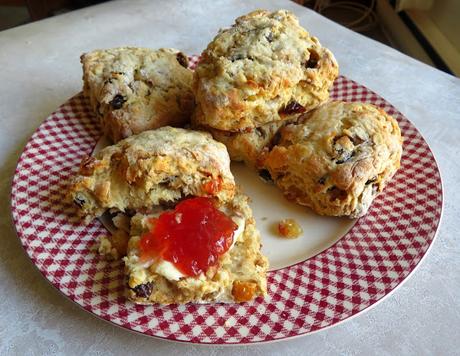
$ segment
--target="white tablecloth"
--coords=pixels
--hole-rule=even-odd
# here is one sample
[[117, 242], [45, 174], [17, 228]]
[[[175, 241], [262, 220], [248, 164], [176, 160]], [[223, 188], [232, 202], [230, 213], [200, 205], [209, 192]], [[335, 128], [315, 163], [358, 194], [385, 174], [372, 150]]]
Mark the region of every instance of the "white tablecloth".
[[[136, 0], [110, 2], [6, 31], [0, 32], [0, 104], [0, 166], [1, 235], [0, 252], [0, 354], [118, 354], [154, 354], [185, 353], [189, 355], [240, 354], [250, 353], [254, 355], [281, 354], [287, 355], [360, 354], [431, 354], [446, 355], [460, 353], [460, 196], [459, 192], [460, 170], [460, 80], [416, 61], [388, 47], [352, 32], [292, 2], [280, 0], [254, 1], [228, 0], [160, 1]], [[445, 199], [442, 223], [432, 250], [412, 277], [385, 300], [370, 310], [342, 324], [315, 334], [277, 343], [237, 347], [198, 346], [167, 342], [132, 333], [100, 320], [76, 306], [51, 286], [32, 265], [17, 239], [10, 217], [9, 197], [12, 177], [17, 160], [27, 140], [44, 118], [68, 98], [81, 90], [80, 54], [91, 49], [127, 45], [153, 47], [177, 47], [188, 53], [200, 53], [219, 28], [230, 25], [234, 18], [256, 8], [286, 8], [295, 12], [304, 26], [334, 52], [340, 65], [341, 73], [374, 90], [394, 105], [416, 125], [429, 143], [438, 161], [443, 179]]]

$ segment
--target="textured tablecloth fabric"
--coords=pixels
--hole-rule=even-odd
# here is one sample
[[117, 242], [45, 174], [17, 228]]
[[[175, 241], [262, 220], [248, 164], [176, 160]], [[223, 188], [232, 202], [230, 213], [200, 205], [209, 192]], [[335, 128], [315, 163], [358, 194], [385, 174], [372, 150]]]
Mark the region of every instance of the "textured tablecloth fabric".
[[[109, 354], [119, 355], [132, 354], [242, 355], [299, 354], [325, 355], [332, 354], [355, 355], [368, 354], [391, 355], [458, 354], [460, 346], [460, 266], [459, 192], [460, 170], [457, 160], [460, 154], [460, 80], [416, 61], [388, 47], [352, 32], [290, 1], [277, 0], [255, 1], [229, 0], [162, 1], [132, 0], [110, 2], [0, 33], [0, 61], [2, 84], [0, 91], [0, 162], [2, 169], [0, 175], [0, 225], [2, 233], [0, 248], [0, 316], [0, 354], [38, 355]], [[154, 47], [175, 47], [191, 54], [200, 52], [220, 28], [230, 25], [234, 18], [257, 8], [277, 9], [285, 8], [295, 12], [303, 25], [336, 55], [342, 74], [374, 90], [390, 102], [415, 124], [430, 145], [437, 159], [443, 179], [444, 191], [444, 212], [437, 239], [428, 255], [415, 273], [394, 293], [370, 310], [349, 321], [319, 333], [277, 343], [245, 346], [202, 346], [167, 342], [128, 332], [90, 315], [65, 298], [46, 281], [29, 261], [16, 236], [10, 217], [9, 197], [12, 178], [17, 160], [26, 142], [45, 117], [81, 89], [80, 54], [91, 49], [127, 45]]]

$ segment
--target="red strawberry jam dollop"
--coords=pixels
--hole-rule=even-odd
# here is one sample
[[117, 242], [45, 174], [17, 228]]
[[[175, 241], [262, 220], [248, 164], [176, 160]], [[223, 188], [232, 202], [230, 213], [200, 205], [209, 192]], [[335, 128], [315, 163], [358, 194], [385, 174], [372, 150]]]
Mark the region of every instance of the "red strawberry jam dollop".
[[152, 229], [141, 237], [140, 245], [141, 259], [145, 260], [150, 258], [166, 260], [174, 264], [177, 269], [186, 276], [196, 276], [217, 264], [218, 258], [228, 250], [232, 244], [234, 233], [238, 226], [229, 216], [217, 209], [211, 198], [197, 197], [184, 200], [176, 205], [175, 210], [163, 212], [157, 219], [152, 219]]

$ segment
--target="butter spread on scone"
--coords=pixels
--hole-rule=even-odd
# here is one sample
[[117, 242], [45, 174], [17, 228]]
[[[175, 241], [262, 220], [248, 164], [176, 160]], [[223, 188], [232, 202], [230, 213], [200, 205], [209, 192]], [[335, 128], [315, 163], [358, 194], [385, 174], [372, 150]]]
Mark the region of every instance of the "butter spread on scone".
[[[178, 280], [186, 275], [184, 275], [176, 268], [173, 263], [160, 258], [155, 261], [150, 258], [132, 269], [136, 271], [146, 268], [149, 268], [160, 275], [171, 281]], [[139, 234], [140, 231], [145, 231], [152, 228], [152, 222], [158, 219], [164, 212], [171, 213], [171, 210], [163, 209], [159, 209], [159, 210], [148, 215], [138, 214], [133, 217], [133, 235]], [[230, 250], [234, 245], [243, 232], [245, 227], [245, 220], [242, 216], [234, 214], [234, 212], [228, 210], [225, 205], [217, 208], [223, 213], [230, 217], [236, 225], [236, 228], [232, 234], [233, 240], [229, 248]], [[100, 242], [99, 253], [111, 259], [117, 259], [126, 255], [126, 249], [124, 254], [120, 254], [117, 249], [113, 245], [109, 238], [103, 237]], [[178, 213], [175, 217], [177, 223], [180, 224], [182, 219]], [[185, 235], [189, 234], [189, 231], [185, 231]], [[143, 219], [143, 224], [139, 221]], [[138, 280], [140, 278], [132, 277]]]
[[188, 67], [188, 57], [177, 50], [171, 49], [163, 49], [155, 50], [144, 48], [122, 47], [117, 48], [93, 51], [82, 55], [81, 60], [83, 68], [84, 93], [90, 100], [90, 104], [99, 120], [105, 134], [115, 142], [140, 132], [165, 126], [182, 126], [188, 122], [194, 107], [194, 97], [191, 89], [193, 76], [192, 72]]
[[232, 27], [220, 31], [203, 53], [195, 72], [193, 89], [196, 97], [197, 106], [192, 120], [198, 125], [226, 131], [240, 132], [250, 128], [256, 128], [273, 121], [281, 121], [293, 114], [309, 111], [328, 99], [330, 87], [338, 74], [338, 65], [332, 53], [321, 45], [317, 38], [310, 36], [308, 32], [300, 26], [297, 18], [285, 9], [274, 12], [259, 10], [238, 18]]
[[279, 143], [263, 156], [262, 165], [270, 174], [272, 179], [288, 199], [309, 207], [321, 215], [360, 217], [366, 214], [375, 196], [381, 191], [399, 168], [402, 151], [402, 137], [397, 121], [382, 110], [372, 105], [361, 103], [330, 102], [303, 116], [299, 124], [289, 125], [281, 129]]
[[[137, 260], [138, 264], [132, 264], [130, 279], [137, 281], [141, 280], [137, 274], [139, 271], [147, 268], [169, 280], [170, 281], [176, 281], [186, 276], [185, 274], [180, 271], [175, 267], [174, 263], [159, 257], [155, 259], [150, 257], [141, 261], [138, 256], [131, 258], [131, 261]], [[228, 251], [233, 247], [244, 231], [245, 225], [245, 219], [241, 216], [229, 210], [224, 206], [217, 209], [227, 216], [236, 224], [236, 228], [232, 232], [232, 241], [229, 245]], [[154, 222], [165, 212], [172, 214], [174, 214], [174, 211], [166, 210], [167, 211], [158, 212], [147, 216], [140, 214], [134, 218], [134, 224], [139, 224], [139, 219], [144, 219], [143, 230], [152, 230], [154, 227]], [[196, 244], [198, 243], [199, 239], [195, 240], [187, 235], [191, 235], [190, 225], [182, 226], [183, 222], [180, 214], [176, 213], [175, 217], [177, 224], [185, 233], [180, 237], [187, 240], [192, 239], [189, 243]], [[204, 250], [208, 247], [208, 243], [203, 243], [200, 249]], [[204, 226], [202, 230], [210, 228], [208, 226]], [[197, 219], [197, 223], [201, 223], [201, 221]], [[136, 229], [135, 225], [132, 229]], [[144, 232], [144, 238], [146, 237]]]
[[114, 145], [106, 147], [94, 156], [83, 158], [78, 174], [72, 179], [69, 189], [68, 199], [73, 202], [79, 215], [89, 220], [102, 214], [109, 209], [113, 212], [143, 211], [147, 213], [157, 206], [170, 204], [189, 196], [211, 196], [223, 201], [231, 200], [235, 192], [235, 183], [230, 168], [230, 160], [225, 146], [214, 140], [209, 133], [169, 127], [164, 127], [159, 129], [147, 131], [123, 140]]
[[[195, 302], [201, 303], [214, 302], [239, 302], [248, 301], [258, 296], [266, 296], [266, 272], [268, 268], [268, 261], [260, 252], [260, 237], [255, 227], [255, 222], [248, 204], [248, 198], [241, 193], [237, 193], [234, 199], [226, 203], [214, 201], [218, 209], [235, 223], [231, 235], [232, 241], [225, 242], [227, 249], [223, 249], [224, 242], [218, 241], [216, 247], [224, 252], [217, 255], [217, 259], [209, 259], [207, 253], [208, 243], [198, 243], [191, 249], [195, 255], [189, 256], [192, 265], [188, 270], [181, 260], [181, 253], [188, 252], [185, 245], [178, 254], [167, 260], [160, 257], [154, 258], [143, 258], [143, 249], [149, 245], [149, 235], [158, 228], [159, 222], [150, 215], [137, 214], [132, 219], [132, 237], [129, 242], [127, 255], [124, 259], [128, 278], [129, 298], [139, 304], [159, 303], [163, 304]], [[177, 230], [185, 232], [181, 239], [192, 245], [197, 237], [190, 232], [194, 229], [190, 227], [179, 216], [177, 220]], [[200, 229], [202, 234], [210, 233], [221, 227], [221, 223], [217, 226], [213, 225], [208, 222]], [[206, 261], [210, 260], [215, 261], [205, 268], [200, 265], [200, 259]], [[197, 272], [190, 276], [190, 268]], [[204, 229], [211, 229], [211, 232], [205, 232]], [[159, 243], [156, 239], [152, 244]], [[186, 241], [189, 237], [193, 241]], [[221, 232], [217, 230], [218, 237]], [[201, 226], [200, 221], [196, 222]]]

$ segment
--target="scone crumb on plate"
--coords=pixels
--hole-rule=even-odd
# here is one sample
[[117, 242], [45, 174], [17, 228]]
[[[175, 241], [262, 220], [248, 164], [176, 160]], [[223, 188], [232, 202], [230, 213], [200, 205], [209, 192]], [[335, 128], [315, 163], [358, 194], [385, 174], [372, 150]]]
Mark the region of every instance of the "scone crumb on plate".
[[302, 227], [293, 219], [289, 218], [288, 219], [284, 219], [278, 223], [278, 231], [280, 235], [280, 236], [291, 239], [299, 237], [303, 232], [303, 231]]

